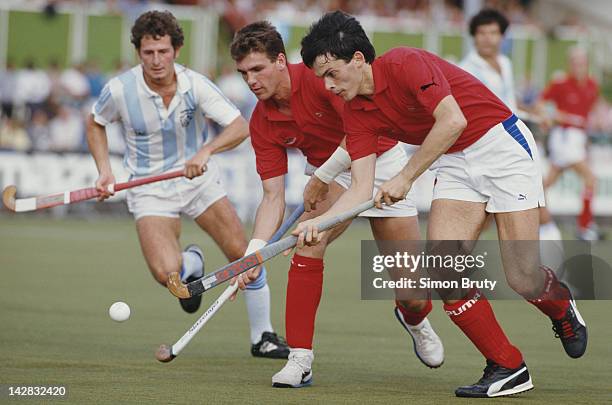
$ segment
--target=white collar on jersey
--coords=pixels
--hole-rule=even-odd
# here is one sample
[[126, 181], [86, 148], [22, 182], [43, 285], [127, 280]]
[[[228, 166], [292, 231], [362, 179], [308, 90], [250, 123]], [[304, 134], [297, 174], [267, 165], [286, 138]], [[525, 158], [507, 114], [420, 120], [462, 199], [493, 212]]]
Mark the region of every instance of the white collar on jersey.
[[[481, 68], [496, 72], [494, 68], [483, 58], [482, 58], [474, 48], [468, 54], [465, 59], [469, 63], [471, 63]], [[502, 70], [505, 70], [506, 61], [507, 57], [503, 54], [499, 53], [496, 59]]]
[[[177, 79], [177, 91], [181, 93], [187, 93], [191, 88], [191, 82], [187, 76], [187, 68], [182, 65], [175, 63], [174, 67]], [[144, 79], [142, 65], [138, 64], [135, 68], [135, 73], [139, 83], [148, 95], [149, 97], [153, 98], [158, 96], [157, 92], [152, 91], [146, 83]]]

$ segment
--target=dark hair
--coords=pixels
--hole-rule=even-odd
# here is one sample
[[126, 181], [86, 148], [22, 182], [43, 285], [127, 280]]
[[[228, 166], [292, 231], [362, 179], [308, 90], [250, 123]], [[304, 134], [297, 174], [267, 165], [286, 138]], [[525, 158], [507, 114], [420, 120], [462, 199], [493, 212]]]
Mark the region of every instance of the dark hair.
[[497, 10], [489, 8], [485, 8], [472, 17], [469, 24], [469, 31], [471, 36], [474, 36], [479, 26], [486, 25], [494, 23], [498, 24], [501, 34], [503, 35], [507, 29], [509, 25], [509, 21], [502, 13]]
[[156, 39], [158, 39], [166, 35], [170, 36], [172, 45], [174, 49], [178, 49], [183, 45], [184, 39], [184, 34], [175, 17], [168, 11], [157, 11], [149, 11], [139, 16], [135, 22], [131, 30], [131, 41], [138, 51], [141, 45], [141, 41], [143, 37], [148, 35]]
[[343, 60], [348, 63], [352, 59], [355, 52], [360, 51], [365, 57], [366, 62], [371, 64], [374, 60], [376, 55], [374, 48], [367, 36], [360, 23], [353, 17], [341, 11], [334, 11], [326, 14], [310, 27], [309, 31], [305, 37], [301, 40], [301, 54], [303, 61], [308, 67], [312, 68], [314, 62], [317, 57], [323, 55], [329, 55], [335, 58]]
[[245, 26], [236, 33], [230, 46], [231, 57], [238, 62], [245, 58], [249, 54], [253, 52], [265, 53], [271, 61], [275, 61], [280, 53], [286, 54], [284, 44], [281, 36], [274, 26], [269, 21], [258, 21]]

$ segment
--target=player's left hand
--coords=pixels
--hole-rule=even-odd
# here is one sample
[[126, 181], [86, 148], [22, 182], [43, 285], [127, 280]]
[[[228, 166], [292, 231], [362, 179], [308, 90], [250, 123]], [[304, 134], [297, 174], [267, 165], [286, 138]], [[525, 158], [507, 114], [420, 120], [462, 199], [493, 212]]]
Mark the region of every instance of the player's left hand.
[[329, 185], [320, 180], [316, 175], [312, 175], [310, 179], [305, 187], [303, 196], [304, 202], [304, 210], [309, 213], [311, 210], [315, 210], [318, 202], [326, 201], [329, 190]]
[[192, 158], [186, 162], [185, 167], [185, 177], [192, 179], [196, 177], [201, 176], [207, 169], [206, 165], [210, 158], [210, 153], [207, 149], [202, 149]]
[[[261, 265], [256, 267], [248, 270], [240, 274], [233, 278], [230, 282], [231, 285], [238, 283], [239, 290], [246, 290], [247, 285], [255, 281], [259, 276], [261, 272]], [[234, 301], [237, 295], [238, 289], [235, 293], [230, 296], [230, 301]]]
[[[302, 248], [305, 246], [316, 246], [322, 239], [324, 232], [319, 232], [318, 226], [319, 222], [318, 218], [314, 218], [299, 223], [295, 229], [293, 230], [291, 234], [298, 237], [296, 248]], [[290, 250], [284, 252], [285, 257], [289, 254]]]
[[412, 182], [404, 177], [401, 172], [381, 185], [375, 197], [375, 206], [382, 209], [383, 208], [382, 204], [384, 203], [389, 206], [401, 200], [405, 199], [412, 186]]

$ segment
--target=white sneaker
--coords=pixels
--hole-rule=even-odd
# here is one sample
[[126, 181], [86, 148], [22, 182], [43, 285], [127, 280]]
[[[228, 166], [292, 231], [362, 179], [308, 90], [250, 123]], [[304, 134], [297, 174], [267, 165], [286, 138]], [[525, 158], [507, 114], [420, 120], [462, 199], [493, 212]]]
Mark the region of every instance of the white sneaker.
[[272, 386], [278, 388], [299, 388], [311, 385], [312, 381], [312, 372], [311, 367], [314, 355], [312, 350], [304, 349], [291, 349], [286, 366], [272, 377]]
[[431, 326], [430, 323], [426, 317], [419, 325], [410, 325], [406, 323], [399, 308], [395, 307], [395, 314], [398, 320], [410, 335], [412, 337], [415, 354], [422, 363], [431, 368], [438, 368], [444, 363], [444, 350], [442, 342]]

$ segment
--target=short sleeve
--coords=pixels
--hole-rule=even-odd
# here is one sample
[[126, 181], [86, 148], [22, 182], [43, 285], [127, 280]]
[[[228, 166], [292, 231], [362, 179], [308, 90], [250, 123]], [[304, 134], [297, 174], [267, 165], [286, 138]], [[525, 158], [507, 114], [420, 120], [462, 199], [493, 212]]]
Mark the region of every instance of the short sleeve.
[[557, 95], [557, 91], [558, 85], [555, 83], [551, 83], [543, 90], [540, 96], [542, 100], [555, 101]]
[[228, 125], [241, 115], [238, 109], [220, 90], [217, 86], [204, 76], [199, 76], [194, 79], [196, 89], [197, 103], [206, 117], [214, 121], [218, 124], [224, 127]]
[[271, 135], [270, 128], [264, 128], [264, 126], [269, 126], [264, 118], [260, 116], [256, 109], [251, 117], [250, 126], [251, 143], [255, 152], [256, 160], [256, 169], [262, 181], [271, 178], [286, 174], [288, 171], [288, 164], [287, 153], [285, 148], [271, 141], [265, 134]]
[[[434, 111], [442, 99], [452, 94], [449, 82], [434, 60], [423, 53], [412, 53], [403, 57], [401, 63], [394, 65], [391, 72], [394, 80], [397, 79], [397, 85], [402, 86], [416, 98], [418, 102], [428, 113], [433, 115]], [[388, 85], [394, 85], [390, 81]]]
[[103, 88], [97, 100], [92, 107], [92, 112], [95, 122], [101, 125], [105, 126], [111, 123], [119, 121], [120, 117], [116, 103], [112, 95], [111, 88], [111, 83], [109, 82]]

